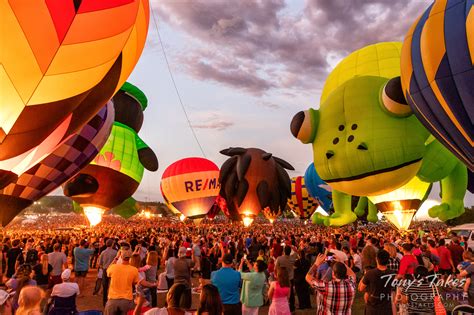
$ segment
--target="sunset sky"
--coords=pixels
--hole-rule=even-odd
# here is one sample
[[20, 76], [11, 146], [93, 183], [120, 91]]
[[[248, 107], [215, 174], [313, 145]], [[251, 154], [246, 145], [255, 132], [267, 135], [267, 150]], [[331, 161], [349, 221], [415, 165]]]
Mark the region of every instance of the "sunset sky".
[[[152, 13], [145, 50], [129, 81], [142, 89], [150, 100], [145, 115], [145, 121], [140, 135], [157, 154], [161, 168], [155, 173], [147, 172], [135, 196], [139, 200], [162, 200], [159, 187], [162, 172], [171, 163], [181, 158], [202, 155], [189, 127], [175, 91], [166, 63], [153, 17], [155, 17], [172, 73], [192, 125], [207, 157], [220, 166], [226, 158], [218, 151], [230, 146], [259, 147], [290, 162], [296, 169], [290, 176], [302, 175], [312, 159], [311, 146], [302, 144], [292, 137], [288, 127], [295, 112], [312, 107], [318, 108], [321, 89], [328, 73], [344, 56], [361, 47], [381, 41], [401, 41], [412, 22], [428, 7], [430, 1], [384, 0], [372, 1], [346, 0], [284, 0], [238, 1], [152, 0]], [[466, 201], [473, 203], [471, 194]]]

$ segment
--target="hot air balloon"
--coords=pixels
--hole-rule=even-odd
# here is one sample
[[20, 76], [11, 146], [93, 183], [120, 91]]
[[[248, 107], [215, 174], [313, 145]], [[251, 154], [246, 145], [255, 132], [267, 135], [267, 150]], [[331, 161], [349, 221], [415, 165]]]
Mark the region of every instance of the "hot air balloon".
[[305, 184], [305, 180], [302, 176], [298, 176], [291, 179], [291, 198], [288, 199], [288, 205], [295, 214], [299, 218], [303, 220], [309, 219], [314, 212], [318, 206], [318, 202], [312, 197], [310, 195]]
[[222, 166], [219, 181], [221, 185], [220, 195], [226, 199], [228, 208], [230, 213], [238, 213], [246, 226], [250, 225], [261, 210], [268, 207], [271, 212], [277, 214], [286, 208], [287, 201], [291, 194], [291, 181], [285, 169], [295, 170], [289, 163], [266, 152], [260, 149], [252, 148], [243, 148], [238, 147], [222, 150], [221, 153], [230, 157]]
[[114, 111], [112, 103], [110, 101], [106, 106], [99, 111], [91, 120], [73, 135], [71, 136], [55, 150], [37, 164], [19, 176], [15, 182], [8, 185], [0, 191], [0, 223], [3, 227], [10, 222], [17, 214], [37, 200], [51, 192], [77, 173], [91, 161], [98, 153], [106, 141], [110, 133], [114, 117]]
[[94, 160], [77, 175], [66, 183], [63, 187], [65, 195], [70, 197], [84, 208], [84, 211], [90, 213], [94, 212], [101, 213], [119, 205], [131, 196], [136, 191], [143, 177], [144, 168], [150, 171], [156, 171], [158, 167], [158, 162], [155, 154], [138, 135], [143, 122], [143, 112], [147, 105], [147, 99], [143, 92], [131, 84], [125, 83], [112, 100], [115, 110], [115, 121], [110, 135], [106, 143]]
[[321, 95], [320, 101], [322, 104], [334, 90], [345, 82], [357, 76], [375, 76], [387, 78], [392, 78], [400, 75], [400, 59], [402, 43], [398, 42], [381, 42], [364, 47], [353, 52], [343, 59], [331, 72], [326, 79]]
[[198, 157], [192, 157], [176, 161], [166, 168], [162, 176], [161, 185], [161, 190], [165, 200], [178, 210], [184, 217], [192, 219], [199, 219], [204, 218], [215, 202], [219, 192], [219, 182], [218, 184], [219, 169], [213, 162], [207, 159]]
[[412, 26], [405, 38], [403, 45], [401, 63], [401, 80], [404, 94], [408, 103], [417, 117], [430, 132], [468, 167], [470, 171], [474, 171], [474, 95], [473, 91], [474, 81], [474, 28], [472, 2], [464, 0], [457, 1], [437, 0], [430, 6]]
[[[465, 211], [463, 201], [467, 185], [467, 171], [465, 166], [433, 137], [412, 113], [411, 108], [404, 101], [400, 77], [389, 78], [361, 73], [348, 78], [323, 98], [318, 110], [313, 109], [295, 114], [290, 128], [293, 135], [304, 143], [311, 143], [313, 147], [314, 163], [317, 173], [332, 189], [332, 196], [335, 213], [323, 219], [326, 225], [341, 226], [355, 221], [358, 217], [350, 210], [351, 196], [370, 197], [390, 193], [406, 185], [415, 177], [427, 183], [442, 182], [443, 187], [442, 204], [434, 206], [429, 212], [431, 216], [446, 220], [457, 217]], [[369, 205], [369, 217], [372, 221], [375, 207]], [[372, 59], [377, 60], [381, 58], [376, 51], [372, 51]]]
[[19, 0], [3, 1], [0, 5], [0, 35], [1, 41], [0, 59], [0, 188], [4, 187], [51, 152], [61, 143], [93, 117], [106, 103], [125, 81], [133, 69], [143, 49], [148, 28], [149, 12], [148, 0], [113, 1], [39, 1], [27, 2]]
[[429, 183], [422, 181], [415, 176], [410, 182], [398, 189], [386, 194], [374, 196], [369, 196], [368, 198], [375, 206], [387, 219], [391, 223], [399, 230], [407, 230], [415, 214], [430, 193], [432, 185]]
[[332, 205], [332, 198], [331, 187], [321, 179], [317, 173], [313, 162], [308, 167], [305, 173], [304, 178], [305, 185], [311, 197], [317, 200], [320, 206], [327, 212], [331, 209]]

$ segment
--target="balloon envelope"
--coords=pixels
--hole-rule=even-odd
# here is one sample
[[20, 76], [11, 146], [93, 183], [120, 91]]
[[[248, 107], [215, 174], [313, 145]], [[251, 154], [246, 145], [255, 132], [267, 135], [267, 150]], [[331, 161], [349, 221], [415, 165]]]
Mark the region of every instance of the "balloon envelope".
[[93, 161], [78, 174], [64, 185], [64, 193], [82, 206], [93, 206], [108, 210], [119, 205], [131, 196], [137, 189], [143, 177], [144, 168], [153, 171], [158, 168], [158, 163], [154, 153], [138, 135], [143, 121], [143, 111], [146, 98], [142, 92], [135, 87], [131, 88], [129, 84], [125, 84], [113, 98], [115, 117], [111, 133], [107, 141]]
[[221, 185], [221, 196], [226, 199], [229, 213], [233, 215], [238, 213], [246, 224], [254, 219], [262, 209], [267, 208], [276, 214], [285, 209], [287, 201], [291, 194], [291, 188], [290, 179], [285, 169], [295, 170], [289, 163], [266, 152], [257, 148], [247, 148], [235, 147], [220, 151], [221, 153], [230, 157], [222, 166], [219, 181]]
[[400, 57], [402, 44], [399, 42], [381, 42], [361, 48], [353, 52], [343, 59], [331, 72], [327, 78], [322, 91], [320, 101], [322, 104], [334, 90], [348, 80], [357, 76], [377, 76], [387, 78], [392, 78], [400, 75]]
[[291, 198], [288, 199], [288, 205], [299, 218], [304, 220], [309, 219], [314, 212], [318, 206], [318, 202], [314, 198], [310, 196], [305, 184], [305, 180], [302, 176], [298, 176], [291, 179]]
[[175, 162], [166, 168], [162, 176], [161, 185], [161, 190], [167, 201], [185, 216], [192, 219], [202, 217], [206, 215], [214, 204], [219, 193], [219, 182], [218, 184], [219, 168], [213, 162], [204, 158], [192, 157], [179, 160]]
[[405, 38], [402, 51], [401, 68], [402, 84], [406, 99], [418, 118], [432, 134], [474, 172], [474, 96], [473, 90], [474, 82], [474, 29], [472, 1], [464, 1], [435, 1], [412, 26]]
[[110, 102], [102, 109], [85, 125], [50, 154], [33, 167], [21, 175], [16, 182], [8, 185], [0, 191], [0, 216], [2, 225], [6, 225], [16, 215], [22, 210], [37, 200], [51, 192], [77, 173], [91, 161], [97, 154], [106, 141], [110, 133], [113, 121], [114, 113], [113, 104]]
[[304, 178], [306, 188], [311, 196], [318, 201], [319, 204], [326, 212], [330, 210], [332, 206], [332, 195], [330, 186], [321, 179], [317, 173], [313, 162], [308, 167], [305, 173]]
[[19, 0], [0, 3], [0, 36], [2, 40], [2, 48], [0, 52], [0, 94], [0, 188], [4, 186], [42, 159], [95, 115], [121, 86], [133, 69], [143, 49], [148, 27], [149, 9], [147, 0], [114, 1], [44, 1], [26, 2]]

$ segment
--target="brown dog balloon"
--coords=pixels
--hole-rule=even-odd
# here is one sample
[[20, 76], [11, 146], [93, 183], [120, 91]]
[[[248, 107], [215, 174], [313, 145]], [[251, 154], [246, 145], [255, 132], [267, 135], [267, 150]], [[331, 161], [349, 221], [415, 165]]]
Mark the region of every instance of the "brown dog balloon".
[[277, 213], [285, 209], [287, 201], [291, 194], [291, 181], [288, 174], [285, 169], [295, 170], [289, 163], [266, 152], [260, 149], [235, 147], [220, 151], [220, 153], [230, 157], [222, 166], [220, 171], [219, 182], [221, 186], [221, 196], [226, 199], [229, 212], [234, 213], [238, 213], [246, 226], [250, 225], [254, 219], [262, 209], [268, 207], [272, 212]]

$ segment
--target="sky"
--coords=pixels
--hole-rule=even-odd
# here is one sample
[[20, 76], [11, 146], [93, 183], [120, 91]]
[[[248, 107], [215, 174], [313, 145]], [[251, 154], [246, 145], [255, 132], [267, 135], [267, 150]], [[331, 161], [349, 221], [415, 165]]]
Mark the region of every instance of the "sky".
[[[231, 146], [258, 147], [290, 162], [296, 168], [289, 176], [303, 175], [312, 158], [311, 146], [302, 144], [290, 134], [289, 125], [294, 114], [310, 107], [318, 108], [321, 89], [328, 74], [340, 60], [351, 52], [367, 45], [384, 41], [401, 41], [411, 24], [429, 5], [429, 1], [387, 0], [243, 0], [239, 1], [211, 0], [151, 0], [153, 13], [150, 17], [150, 26], [145, 49], [129, 81], [142, 89], [149, 99], [140, 136], [157, 154], [160, 164], [159, 170], [155, 173], [145, 172], [144, 178], [134, 197], [139, 200], [149, 201], [162, 200], [159, 187], [162, 171], [177, 159], [194, 156], [203, 156], [188, 124], [171, 79], [162, 46], [167, 56], [170, 68], [190, 122], [207, 158], [220, 165], [227, 159], [218, 151]], [[471, 194], [466, 203], [473, 203]]]

